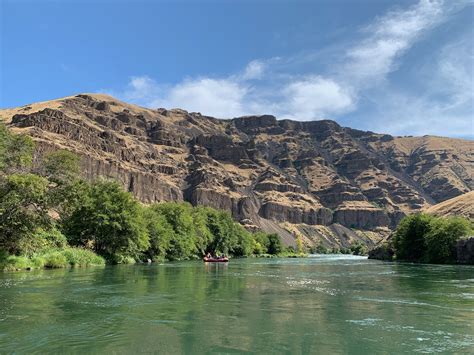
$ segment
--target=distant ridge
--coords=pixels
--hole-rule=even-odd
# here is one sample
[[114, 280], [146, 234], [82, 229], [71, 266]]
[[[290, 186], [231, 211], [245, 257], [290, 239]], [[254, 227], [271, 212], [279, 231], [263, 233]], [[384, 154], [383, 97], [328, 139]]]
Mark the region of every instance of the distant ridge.
[[88, 179], [106, 176], [119, 180], [127, 190], [146, 203], [165, 201], [187, 201], [195, 205], [206, 205], [228, 211], [248, 229], [261, 229], [279, 234], [287, 244], [292, 245], [298, 235], [309, 246], [322, 244], [326, 246], [347, 247], [357, 240], [371, 246], [387, 235], [404, 215], [425, 210], [435, 204], [474, 190], [474, 141], [431, 136], [415, 137], [397, 137], [347, 128], [329, 120], [304, 122], [278, 119], [271, 115], [249, 116], [230, 119], [219, 119], [179, 109], [149, 109], [126, 103], [103, 94], [81, 94], [55, 100], [26, 105], [16, 108], [0, 110], [0, 116], [13, 131], [30, 135], [37, 143], [36, 159], [46, 152], [60, 148], [73, 151], [81, 156], [83, 176]]

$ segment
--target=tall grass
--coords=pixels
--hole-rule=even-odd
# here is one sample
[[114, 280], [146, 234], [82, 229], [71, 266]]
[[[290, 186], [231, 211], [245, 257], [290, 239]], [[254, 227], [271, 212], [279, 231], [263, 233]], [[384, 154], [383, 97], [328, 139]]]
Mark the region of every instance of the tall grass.
[[0, 253], [0, 270], [9, 271], [48, 268], [82, 267], [96, 265], [104, 265], [105, 261], [103, 258], [88, 250], [80, 248], [69, 247], [61, 250], [55, 249], [46, 250], [38, 254], [31, 257], [7, 255], [6, 253]]

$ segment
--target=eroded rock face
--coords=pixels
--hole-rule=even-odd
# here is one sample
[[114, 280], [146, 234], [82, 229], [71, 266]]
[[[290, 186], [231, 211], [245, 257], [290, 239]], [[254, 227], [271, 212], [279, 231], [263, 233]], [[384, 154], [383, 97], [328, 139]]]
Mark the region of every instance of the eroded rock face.
[[49, 150], [61, 148], [73, 151], [82, 156], [83, 175], [90, 180], [104, 175], [115, 178], [139, 199], [148, 203], [163, 201], [184, 201], [225, 209], [250, 229], [261, 228], [280, 233], [291, 245], [292, 234], [280, 226], [285, 223], [303, 226], [294, 233], [315, 233], [316, 229], [308, 226], [328, 226], [321, 238], [333, 233], [335, 239], [340, 232], [334, 225], [372, 230], [394, 226], [405, 214], [420, 211], [439, 201], [473, 190], [474, 144], [470, 141], [436, 137], [395, 137], [341, 127], [335, 122], [327, 120], [310, 122], [280, 121], [271, 115], [241, 117], [230, 120], [220, 120], [197, 113], [190, 113], [183, 110], [147, 109], [121, 102], [109, 96], [93, 94], [77, 96], [0, 111], [0, 115], [13, 130], [31, 135], [38, 143], [38, 156]]
[[462, 239], [457, 242], [456, 248], [457, 262], [461, 264], [474, 264], [474, 237], [471, 237], [466, 239]]

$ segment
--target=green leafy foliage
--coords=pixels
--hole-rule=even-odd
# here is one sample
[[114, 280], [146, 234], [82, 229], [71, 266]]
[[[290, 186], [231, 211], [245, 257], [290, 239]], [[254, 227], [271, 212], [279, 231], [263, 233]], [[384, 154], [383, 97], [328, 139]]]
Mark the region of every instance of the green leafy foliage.
[[31, 166], [32, 162], [34, 143], [31, 138], [24, 135], [15, 135], [10, 132], [3, 123], [0, 122], [0, 171], [11, 173], [21, 171], [26, 168]]
[[49, 229], [51, 225], [51, 219], [48, 213], [47, 193], [48, 191], [48, 180], [42, 177], [30, 173], [26, 174], [15, 174], [7, 176], [0, 181], [0, 248], [7, 251], [12, 254], [17, 254], [22, 252], [21, 247], [27, 245], [31, 235], [34, 235], [38, 228]]
[[256, 232], [254, 235], [255, 243], [254, 250], [257, 249], [255, 254], [266, 254], [275, 255], [279, 254], [283, 252], [283, 246], [281, 240], [277, 234], [268, 234], [261, 232]]
[[79, 176], [80, 168], [79, 164], [81, 159], [75, 154], [69, 151], [63, 150], [58, 150], [50, 153], [45, 156], [42, 165], [42, 173], [51, 181], [58, 183], [67, 184], [71, 181], [76, 180]]
[[454, 218], [442, 219], [440, 218], [432, 220], [431, 229], [425, 236], [426, 254], [426, 261], [432, 263], [453, 263], [456, 259], [456, 254], [455, 245], [458, 240], [469, 233], [471, 229], [470, 222], [463, 218], [455, 217]]
[[360, 242], [355, 242], [357, 243], [352, 244], [349, 249], [352, 254], [355, 255], [366, 255], [368, 254], [368, 250], [366, 246]]
[[425, 237], [431, 230], [434, 217], [426, 214], [415, 214], [404, 218], [399, 224], [394, 234], [393, 241], [394, 247], [396, 251], [398, 259], [410, 261], [422, 261], [425, 250]]
[[456, 260], [456, 253], [455, 249], [456, 243], [459, 239], [469, 234], [472, 230], [471, 224], [468, 220], [458, 217], [447, 217], [449, 218], [436, 217], [424, 214], [416, 214], [418, 215], [407, 216], [401, 221], [394, 234], [393, 245], [397, 259], [415, 262], [442, 263], [454, 263]]
[[71, 245], [90, 247], [98, 254], [104, 257], [111, 262], [117, 262], [120, 258], [127, 257], [136, 258], [149, 247], [149, 242], [139, 203], [134, 199], [130, 193], [124, 191], [118, 183], [113, 181], [102, 180], [92, 184], [82, 205], [77, 208], [65, 222], [65, 232]]

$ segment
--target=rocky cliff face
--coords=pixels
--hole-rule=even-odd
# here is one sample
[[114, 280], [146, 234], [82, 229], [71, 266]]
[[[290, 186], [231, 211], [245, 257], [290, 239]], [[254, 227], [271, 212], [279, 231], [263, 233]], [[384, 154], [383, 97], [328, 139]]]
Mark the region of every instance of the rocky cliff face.
[[364, 240], [365, 236], [348, 232], [351, 228], [382, 231], [371, 238], [376, 240], [397, 223], [404, 214], [422, 210], [433, 204], [473, 190], [474, 142], [436, 137], [395, 137], [345, 128], [332, 121], [301, 122], [277, 119], [271, 115], [241, 117], [230, 120], [221, 120], [177, 109], [148, 109], [124, 103], [105, 95], [87, 94], [0, 111], [0, 116], [15, 131], [27, 133], [38, 142], [38, 157], [46, 151], [61, 148], [68, 149], [82, 155], [83, 175], [91, 180], [101, 175], [116, 178], [139, 199], [146, 203], [164, 201], [187, 201], [228, 210], [249, 229], [259, 228], [278, 233], [291, 245], [297, 232], [291, 225], [306, 237], [309, 244], [323, 241], [325, 234], [319, 231], [321, 238], [314, 242], [315, 229], [325, 225], [333, 239], [325, 243], [343, 246], [344, 232], [349, 240]]

